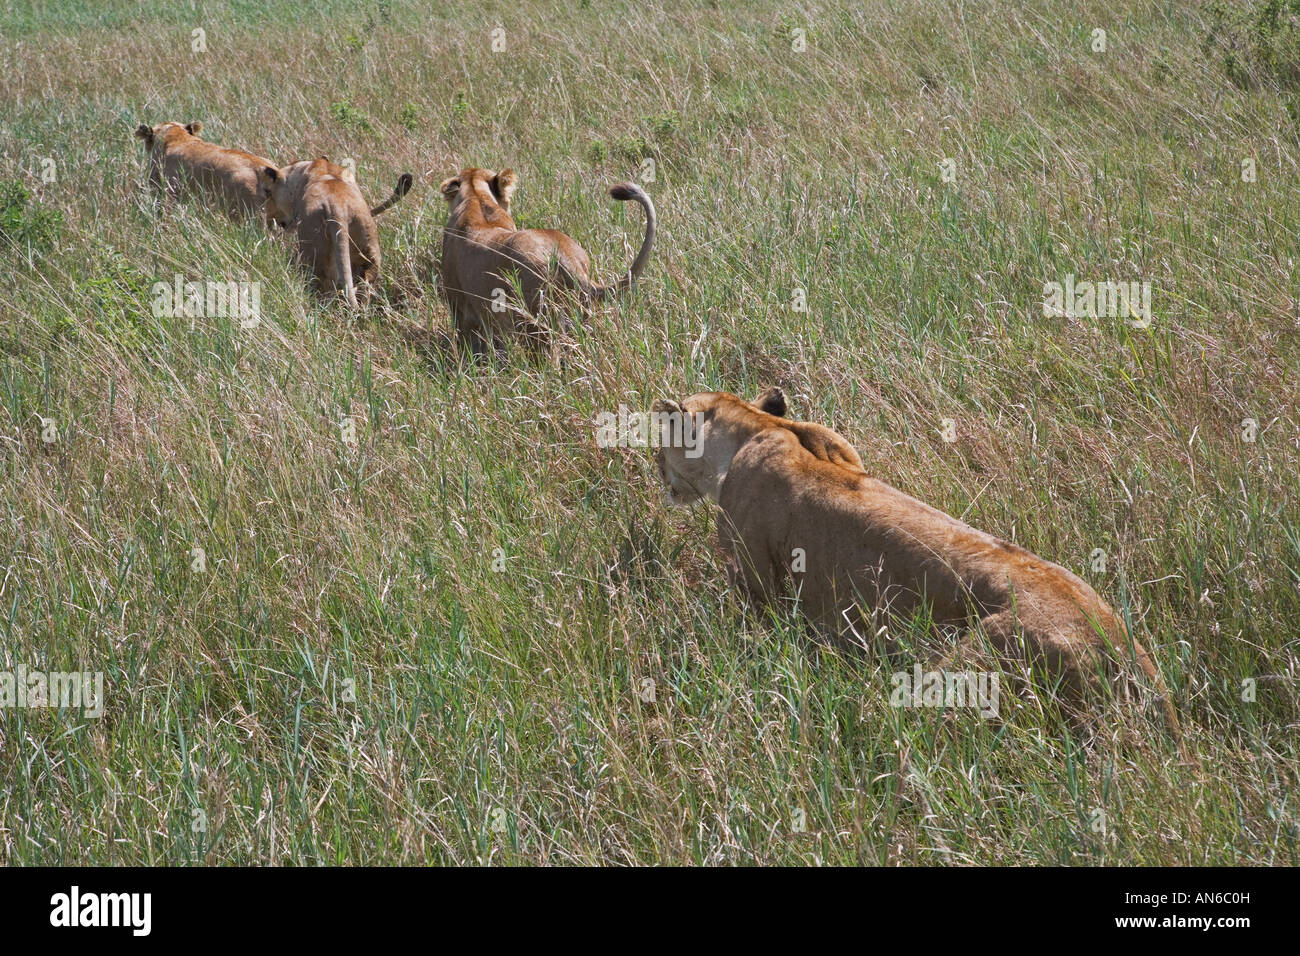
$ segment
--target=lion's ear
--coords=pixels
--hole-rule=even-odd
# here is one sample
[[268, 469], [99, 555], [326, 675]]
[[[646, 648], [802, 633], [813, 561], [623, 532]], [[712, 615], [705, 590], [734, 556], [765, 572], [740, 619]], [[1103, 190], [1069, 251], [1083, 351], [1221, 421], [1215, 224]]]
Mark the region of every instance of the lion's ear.
[[684, 406], [673, 400], [661, 399], [655, 401], [652, 406], [652, 428], [657, 429], [657, 437], [661, 447], [679, 447], [679, 443], [684, 443], [686, 447], [693, 447], [695, 440], [695, 423], [692, 416], [686, 412]]
[[492, 191], [502, 205], [508, 207], [516, 187], [518, 179], [517, 175], [513, 169], [506, 169], [497, 174], [490, 183]]
[[279, 170], [271, 166], [264, 166], [259, 172], [259, 177], [271, 182], [277, 181], [280, 177]]
[[152, 146], [154, 137], [153, 131], [151, 127], [142, 123], [136, 129], [134, 134], [136, 138], [143, 140], [147, 146]]
[[186, 131], [191, 135], [198, 136], [201, 132], [203, 128], [203, 123], [199, 121], [194, 121], [189, 123], [185, 127]]
[[460, 181], [459, 177], [450, 177], [442, 181], [439, 188], [444, 198], [449, 202], [455, 199], [459, 192], [460, 186]]
[[787, 411], [787, 403], [785, 395], [779, 387], [773, 386], [758, 397], [753, 404], [763, 412], [778, 417], [786, 417]]

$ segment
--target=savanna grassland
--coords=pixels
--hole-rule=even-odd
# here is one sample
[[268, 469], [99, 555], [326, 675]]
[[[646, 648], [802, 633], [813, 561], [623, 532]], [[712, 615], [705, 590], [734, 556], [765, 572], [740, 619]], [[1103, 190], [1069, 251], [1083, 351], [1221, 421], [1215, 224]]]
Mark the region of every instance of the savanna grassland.
[[[1092, 0], [501, 3], [16, 0], [0, 17], [0, 670], [102, 671], [106, 712], [0, 708], [0, 862], [35, 863], [1299, 864], [1300, 652], [1300, 139], [1298, 5]], [[597, 446], [596, 416], [713, 388], [751, 396], [772, 383], [785, 388], [795, 417], [831, 424], [860, 451], [872, 475], [1083, 574], [1129, 621], [1170, 684], [1194, 761], [1185, 762], [1154, 716], [1116, 703], [1082, 735], [1053, 720], [1051, 695], [1016, 699], [999, 722], [889, 705], [891, 661], [812, 646], [794, 613], [757, 617], [728, 592], [709, 508], [668, 509], [648, 450]], [[603, 281], [625, 269], [642, 237], [640, 210], [608, 199], [611, 182], [643, 179], [661, 217], [654, 258], [632, 296], [601, 309], [545, 364], [516, 355], [481, 367], [455, 358], [434, 274], [446, 208], [436, 185], [465, 165], [517, 169], [516, 221], [564, 229], [587, 248]], [[312, 294], [282, 238], [191, 201], [157, 214], [136, 125], [201, 119], [205, 138], [277, 159], [350, 158], [372, 203], [409, 169], [417, 187], [379, 221], [385, 276], [364, 314]], [[1044, 316], [1044, 284], [1067, 278], [1151, 282], [1153, 318]], [[261, 320], [155, 317], [153, 283], [260, 281]]]

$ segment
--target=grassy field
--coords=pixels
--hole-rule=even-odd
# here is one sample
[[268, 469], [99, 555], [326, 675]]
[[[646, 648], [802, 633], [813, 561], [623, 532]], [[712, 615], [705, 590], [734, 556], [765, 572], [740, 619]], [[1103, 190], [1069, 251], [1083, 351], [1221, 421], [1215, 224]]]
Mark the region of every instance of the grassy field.
[[[0, 246], [0, 668], [103, 672], [106, 712], [0, 708], [0, 862], [37, 863], [1300, 864], [1300, 767], [1300, 187], [1300, 13], [1160, 0], [876, 0], [793, 3], [502, 3], [15, 0], [0, 15]], [[1151, 717], [1111, 707], [1085, 739], [1023, 705], [998, 724], [889, 705], [891, 662], [811, 648], [796, 619], [748, 616], [727, 588], [709, 509], [669, 510], [648, 451], [597, 447], [596, 415], [714, 388], [752, 396], [771, 383], [788, 391], [793, 413], [844, 433], [877, 477], [1080, 573], [1129, 618], [1171, 685], [1196, 764], [1186, 765]], [[625, 269], [642, 235], [640, 212], [606, 196], [611, 182], [642, 177], [660, 212], [660, 235], [644, 281], [563, 345], [564, 363], [467, 366], [446, 354], [447, 316], [432, 278], [446, 209], [436, 184], [468, 164], [518, 170], [517, 221], [563, 229], [588, 248], [602, 281]], [[189, 202], [156, 216], [135, 125], [199, 119], [207, 139], [276, 158], [352, 158], [366, 198], [378, 202], [406, 169], [417, 188], [379, 221], [385, 272], [376, 304], [361, 317], [311, 295], [283, 240]], [[151, 288], [174, 279], [261, 282], [261, 322], [154, 317]], [[1044, 283], [1082, 279], [1151, 282], [1153, 320], [1043, 314]]]

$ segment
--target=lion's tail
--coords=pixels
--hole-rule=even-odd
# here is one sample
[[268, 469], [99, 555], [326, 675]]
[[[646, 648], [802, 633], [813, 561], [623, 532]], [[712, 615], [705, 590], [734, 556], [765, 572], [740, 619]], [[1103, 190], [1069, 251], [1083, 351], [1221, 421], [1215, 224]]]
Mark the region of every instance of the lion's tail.
[[349, 306], [355, 309], [359, 307], [353, 283], [348, 233], [347, 226], [336, 217], [331, 217], [328, 222], [333, 241], [336, 270], [336, 274], [341, 283]]
[[1171, 693], [1159, 670], [1143, 646], [1134, 639], [1128, 641], [1122, 623], [1120, 633], [1130, 646], [1132, 655], [1154, 693], [1164, 721], [1169, 731], [1185, 760], [1190, 759]]
[[405, 196], [409, 191], [414, 180], [410, 173], [403, 173], [399, 178], [393, 192], [389, 198], [380, 204], [370, 209], [371, 216], [377, 216], [388, 210]]
[[598, 301], [626, 292], [643, 272], [649, 260], [657, 228], [657, 216], [652, 202], [644, 190], [635, 184], [624, 182], [611, 187], [610, 192], [611, 197], [619, 201], [634, 201], [641, 205], [646, 215], [646, 226], [643, 241], [639, 251], [626, 274], [611, 284], [602, 286], [591, 286], [584, 290], [593, 301]]

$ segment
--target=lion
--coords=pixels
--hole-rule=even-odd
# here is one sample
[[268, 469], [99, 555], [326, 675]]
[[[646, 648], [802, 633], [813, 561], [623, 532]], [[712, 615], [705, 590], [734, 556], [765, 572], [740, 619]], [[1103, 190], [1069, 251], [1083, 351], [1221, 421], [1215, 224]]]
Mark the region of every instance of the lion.
[[200, 121], [187, 123], [167, 122], [151, 127], [141, 123], [134, 135], [145, 143], [150, 157], [149, 182], [165, 198], [178, 198], [190, 185], [217, 197], [231, 215], [244, 216], [261, 211], [263, 201], [258, 188], [259, 169], [275, 165], [271, 160], [241, 150], [223, 147], [205, 141], [198, 136], [204, 127]]
[[390, 199], [373, 208], [368, 207], [350, 170], [331, 162], [326, 156], [282, 166], [266, 165], [259, 172], [259, 189], [268, 217], [297, 237], [299, 261], [310, 270], [324, 292], [341, 291], [350, 307], [358, 308], [355, 283], [366, 282], [368, 291], [378, 279], [381, 259], [375, 218], [408, 192], [413, 179], [409, 173], [401, 175]]
[[550, 329], [542, 322], [550, 311], [547, 293], [566, 292], [576, 294], [581, 309], [631, 288], [648, 263], [655, 236], [657, 221], [654, 206], [647, 194], [633, 183], [619, 183], [609, 190], [614, 200], [638, 202], [646, 213], [646, 226], [642, 244], [628, 272], [609, 285], [595, 285], [590, 278], [590, 257], [576, 241], [556, 230], [518, 229], [510, 215], [510, 201], [519, 181], [515, 172], [468, 168], [441, 183], [440, 189], [449, 206], [449, 215], [444, 229], [440, 269], [441, 281], [458, 339], [476, 355], [502, 348], [511, 338], [539, 352], [550, 348]]
[[963, 635], [949, 659], [980, 658], [984, 640], [1001, 659], [1029, 661], [1057, 687], [1067, 710], [1076, 716], [1085, 696], [1101, 679], [1114, 677], [1124, 663], [1134, 663], [1157, 693], [1165, 722], [1181, 745], [1178, 721], [1165, 684], [1145, 649], [1128, 633], [1123, 622], [1090, 585], [1065, 568], [975, 528], [868, 475], [859, 454], [838, 434], [825, 426], [788, 420], [784, 394], [775, 387], [751, 403], [726, 392], [699, 393], [680, 401], [660, 400], [653, 406], [658, 426], [656, 460], [671, 503], [684, 506], [705, 498], [720, 507], [719, 538], [733, 586], [760, 608], [792, 592], [817, 631], [840, 638], [849, 633], [865, 644], [881, 633], [873, 622], [903, 621], [926, 612], [936, 627]]

